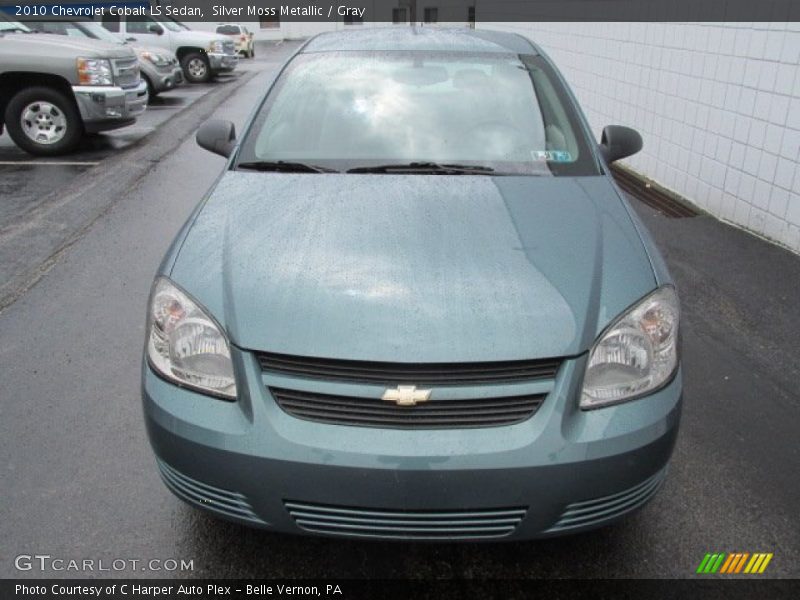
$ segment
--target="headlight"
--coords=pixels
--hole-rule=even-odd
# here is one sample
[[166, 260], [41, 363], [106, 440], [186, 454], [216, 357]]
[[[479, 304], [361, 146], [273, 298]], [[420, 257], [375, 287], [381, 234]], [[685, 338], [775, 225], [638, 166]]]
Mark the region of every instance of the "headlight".
[[224, 48], [222, 41], [214, 41], [209, 44], [208, 52], [213, 53], [224, 53]]
[[78, 79], [80, 84], [87, 85], [113, 85], [113, 75], [109, 59], [92, 59], [78, 58], [77, 63]]
[[167, 279], [162, 277], [156, 280], [151, 295], [148, 318], [147, 356], [152, 367], [167, 379], [202, 392], [230, 399], [236, 398], [236, 388], [228, 339], [215, 320], [207, 314], [202, 307]]
[[673, 286], [663, 286], [643, 299], [614, 322], [598, 339], [590, 353], [585, 373], [580, 406], [584, 409], [592, 409], [633, 399], [654, 391], [669, 380], [677, 368], [678, 354], [679, 302]]
[[144, 51], [139, 53], [139, 58], [150, 62], [156, 66], [161, 67], [170, 65], [172, 61], [169, 57], [160, 54]]

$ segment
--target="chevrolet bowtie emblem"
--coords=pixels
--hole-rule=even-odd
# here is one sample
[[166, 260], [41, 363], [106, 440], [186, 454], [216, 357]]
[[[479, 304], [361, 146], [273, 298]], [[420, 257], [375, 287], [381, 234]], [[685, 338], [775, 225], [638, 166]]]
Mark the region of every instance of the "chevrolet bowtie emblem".
[[394, 402], [399, 406], [413, 406], [419, 403], [429, 400], [431, 394], [431, 390], [417, 390], [416, 386], [407, 386], [401, 385], [393, 389], [386, 389], [382, 397], [382, 400]]

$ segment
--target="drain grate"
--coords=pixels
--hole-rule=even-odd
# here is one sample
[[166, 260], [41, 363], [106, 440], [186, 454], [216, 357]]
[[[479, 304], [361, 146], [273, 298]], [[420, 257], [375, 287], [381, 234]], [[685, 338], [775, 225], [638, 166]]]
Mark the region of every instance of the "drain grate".
[[683, 218], [694, 217], [700, 214], [697, 210], [680, 201], [656, 186], [649, 183], [625, 169], [612, 164], [611, 171], [616, 182], [621, 189], [643, 203], [669, 218]]

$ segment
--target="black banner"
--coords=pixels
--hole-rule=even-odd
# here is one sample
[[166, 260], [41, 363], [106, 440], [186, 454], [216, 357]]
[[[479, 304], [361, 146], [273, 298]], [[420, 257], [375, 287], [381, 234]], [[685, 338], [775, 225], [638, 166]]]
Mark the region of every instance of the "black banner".
[[180, 600], [232, 600], [266, 598], [369, 600], [401, 598], [405, 600], [432, 598], [439, 600], [472, 598], [491, 599], [524, 599], [540, 597], [550, 600], [591, 598], [638, 599], [654, 600], [695, 598], [736, 600], [752, 598], [778, 600], [800, 597], [800, 580], [736, 579], [697, 579], [682, 580], [371, 580], [149, 580], [145, 579], [133, 580], [72, 579], [62, 580], [0, 580], [0, 598], [6, 600], [27, 598], [38, 600], [86, 600], [90, 599], [117, 600], [141, 599]]
[[185, 22], [210, 21], [248, 22], [273, 19], [283, 22], [299, 21], [336, 22], [356, 26], [367, 22], [406, 23], [424, 22], [435, 23], [559, 21], [689, 22], [775, 22], [800, 21], [800, 3], [795, 0], [444, 0], [437, 2], [422, 0], [128, 0], [91, 2], [86, 0], [0, 0], [0, 10], [20, 21], [48, 18], [92, 18], [97, 20], [111, 14], [132, 17], [171, 17]]

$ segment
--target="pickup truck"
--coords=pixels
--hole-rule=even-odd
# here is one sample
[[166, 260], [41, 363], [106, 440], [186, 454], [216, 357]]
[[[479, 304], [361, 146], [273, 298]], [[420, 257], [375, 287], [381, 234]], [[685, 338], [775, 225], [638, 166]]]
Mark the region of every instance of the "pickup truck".
[[164, 48], [174, 53], [180, 62], [186, 80], [190, 83], [203, 83], [209, 81], [218, 73], [234, 71], [238, 64], [238, 55], [236, 51], [234, 41], [227, 36], [210, 32], [193, 30], [184, 24], [165, 15], [157, 19], [151, 16], [131, 18], [117, 14], [102, 14], [101, 23], [104, 27], [124, 40], [144, 45]]
[[0, 13], [0, 134], [6, 128], [12, 140], [22, 149], [32, 154], [45, 156], [63, 154], [75, 148], [84, 134], [119, 128], [133, 123], [146, 108], [148, 99], [147, 86], [140, 76], [137, 56], [131, 48], [93, 40], [35, 33], [25, 25], [9, 19]]

